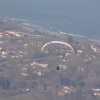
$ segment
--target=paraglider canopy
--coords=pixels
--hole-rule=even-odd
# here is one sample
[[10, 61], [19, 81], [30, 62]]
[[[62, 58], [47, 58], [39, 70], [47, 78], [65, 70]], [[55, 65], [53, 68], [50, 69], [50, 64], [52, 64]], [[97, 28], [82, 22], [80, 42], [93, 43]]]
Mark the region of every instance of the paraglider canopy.
[[43, 51], [43, 50], [46, 46], [50, 44], [57, 43], [65, 45], [71, 49], [72, 49], [73, 53], [76, 54], [76, 50], [74, 46], [73, 45], [66, 42], [60, 41], [51, 41], [46, 43], [45, 43], [42, 48], [41, 51]]

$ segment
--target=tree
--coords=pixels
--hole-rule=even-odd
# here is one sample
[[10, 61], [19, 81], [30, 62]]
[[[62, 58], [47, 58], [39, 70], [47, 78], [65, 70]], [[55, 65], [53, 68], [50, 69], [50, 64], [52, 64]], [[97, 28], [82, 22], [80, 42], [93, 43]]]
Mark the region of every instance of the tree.
[[10, 85], [10, 81], [7, 79], [3, 79], [5, 80], [1, 80], [1, 82], [0, 82], [2, 87], [4, 90], [8, 90]]
[[67, 37], [67, 41], [71, 43], [73, 43], [73, 37], [69, 35]]

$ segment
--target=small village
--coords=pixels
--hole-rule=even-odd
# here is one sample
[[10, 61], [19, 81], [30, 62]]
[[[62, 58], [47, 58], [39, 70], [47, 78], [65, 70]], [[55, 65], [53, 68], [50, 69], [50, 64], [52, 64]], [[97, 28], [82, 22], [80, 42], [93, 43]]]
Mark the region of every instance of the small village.
[[[23, 94], [32, 93], [33, 90], [33, 97], [36, 90], [38, 95], [38, 91], [40, 91], [45, 94], [46, 93], [56, 97], [57, 100], [58, 100], [62, 99], [59, 97], [62, 97], [70, 95], [78, 92], [82, 89], [84, 91], [80, 91], [83, 93], [85, 90], [85, 94], [80, 97], [85, 98], [87, 94], [91, 97], [98, 98], [100, 97], [100, 87], [99, 83], [100, 75], [99, 70], [100, 60], [100, 45], [97, 43], [89, 41], [85, 42], [78, 41], [74, 40], [74, 38], [68, 35], [62, 34], [57, 34], [41, 32], [36, 30], [30, 31], [26, 29], [18, 29], [6, 30], [2, 29], [4, 30], [0, 30], [0, 97], [2, 97], [3, 92], [6, 95], [5, 91], [14, 91], [9, 95], [17, 95], [20, 93], [25, 93]], [[77, 51], [77, 53], [73, 55], [72, 50], [71, 50], [65, 46], [61, 45], [55, 45], [47, 46], [43, 52], [41, 52], [41, 50], [42, 46], [47, 42], [53, 40], [64, 40], [69, 43], [73, 44]], [[59, 70], [56, 70], [56, 66], [59, 66]], [[6, 84], [2, 85], [1, 83], [3, 82]], [[89, 88], [84, 88], [85, 86]], [[84, 99], [79, 99], [82, 100], [86, 100]]]

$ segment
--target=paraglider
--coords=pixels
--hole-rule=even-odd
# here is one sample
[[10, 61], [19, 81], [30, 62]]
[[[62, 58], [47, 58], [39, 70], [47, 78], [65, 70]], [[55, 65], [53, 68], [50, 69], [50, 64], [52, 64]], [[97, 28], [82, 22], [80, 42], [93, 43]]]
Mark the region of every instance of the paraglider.
[[73, 53], [76, 54], [76, 50], [74, 46], [66, 42], [60, 41], [49, 41], [51, 42], [46, 42], [48, 43], [44, 44], [41, 50], [42, 52], [43, 50], [46, 46], [50, 44], [57, 43], [65, 45], [71, 49], [72, 49]]
[[[66, 42], [60, 41], [50, 41], [46, 43], [42, 46], [41, 51], [43, 51], [46, 46], [50, 44], [62, 44], [68, 47], [72, 50], [74, 54], [76, 54], [76, 50], [74, 46], [73, 45]], [[59, 70], [59, 66], [56, 66], [57, 70]]]

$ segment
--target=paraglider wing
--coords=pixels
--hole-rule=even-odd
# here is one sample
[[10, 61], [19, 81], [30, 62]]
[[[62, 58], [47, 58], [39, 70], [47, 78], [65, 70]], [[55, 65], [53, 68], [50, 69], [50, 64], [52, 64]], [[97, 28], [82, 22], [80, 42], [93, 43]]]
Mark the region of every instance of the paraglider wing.
[[41, 50], [42, 52], [43, 50], [48, 44], [59, 43], [67, 46], [72, 49], [73, 53], [77, 54], [76, 53], [76, 50], [74, 46], [68, 43], [61, 41], [49, 41], [51, 42], [46, 42], [48, 43], [44, 44]]

